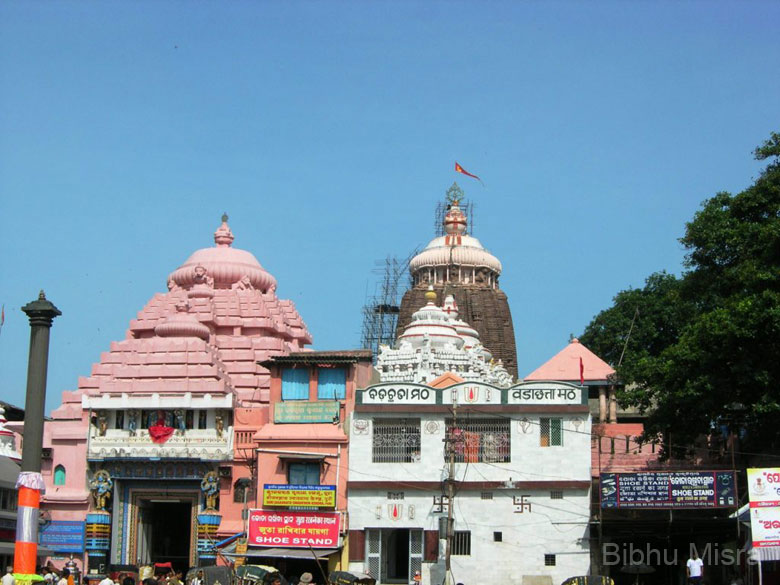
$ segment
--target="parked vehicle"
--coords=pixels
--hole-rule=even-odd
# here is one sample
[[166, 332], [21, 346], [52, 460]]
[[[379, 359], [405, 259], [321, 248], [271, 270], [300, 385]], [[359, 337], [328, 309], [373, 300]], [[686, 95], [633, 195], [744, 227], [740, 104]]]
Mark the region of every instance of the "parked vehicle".
[[588, 575], [586, 576], [581, 576], [571, 577], [565, 580], [561, 585], [615, 585], [613, 579], [607, 576], [593, 575]]
[[230, 567], [222, 566], [204, 566], [202, 567], [193, 567], [187, 573], [185, 579], [185, 584], [189, 585], [199, 572], [202, 572], [202, 581], [201, 585], [235, 585], [236, 581], [235, 574]]
[[338, 571], [333, 571], [328, 577], [329, 585], [376, 585], [376, 579], [368, 574], [356, 572]]
[[287, 585], [287, 581], [275, 567], [263, 565], [242, 565], [236, 568], [236, 585], [261, 585], [268, 582], [269, 576], [278, 574], [281, 581], [282, 585]]

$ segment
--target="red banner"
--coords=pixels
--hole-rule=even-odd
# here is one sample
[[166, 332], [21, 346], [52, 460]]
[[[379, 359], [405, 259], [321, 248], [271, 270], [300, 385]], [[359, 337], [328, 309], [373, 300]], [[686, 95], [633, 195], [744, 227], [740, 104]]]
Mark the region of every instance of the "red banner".
[[263, 510], [255, 509], [250, 511], [249, 524], [249, 534], [248, 545], [253, 546], [265, 546], [299, 548], [338, 548], [339, 539], [340, 517], [339, 512], [314, 512]]

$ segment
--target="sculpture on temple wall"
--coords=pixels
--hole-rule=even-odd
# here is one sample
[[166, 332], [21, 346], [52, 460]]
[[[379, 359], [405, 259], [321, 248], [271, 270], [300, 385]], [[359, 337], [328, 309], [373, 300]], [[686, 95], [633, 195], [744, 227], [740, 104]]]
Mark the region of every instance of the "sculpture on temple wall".
[[105, 436], [107, 431], [107, 414], [103, 411], [98, 411], [98, 432], [99, 436]]
[[128, 427], [130, 436], [136, 436], [138, 411], [133, 409], [128, 412]]
[[255, 290], [248, 275], [244, 275], [241, 279], [232, 285], [231, 284], [231, 289], [240, 291], [249, 290]]
[[207, 269], [203, 265], [199, 265], [194, 268], [194, 285], [205, 285], [210, 288], [214, 288], [214, 279], [208, 273]]
[[219, 484], [219, 480], [216, 472], [212, 471], [205, 474], [201, 482], [201, 490], [204, 496], [204, 511], [217, 511], [218, 504]]
[[177, 430], [177, 434], [183, 435], [186, 427], [184, 411], [180, 409], [176, 409], [174, 413], [175, 422]]
[[177, 285], [173, 279], [174, 278], [169, 278], [167, 283], [167, 287], [170, 293], [171, 292], [175, 292], [181, 290], [181, 288], [178, 284]]
[[106, 512], [107, 501], [111, 496], [113, 488], [113, 481], [108, 472], [104, 470], [100, 470], [94, 475], [89, 484], [91, 494], [93, 498], [95, 510], [99, 511]]
[[222, 438], [224, 430], [224, 417], [221, 411], [216, 414], [215, 419], [216, 433], [218, 438]]

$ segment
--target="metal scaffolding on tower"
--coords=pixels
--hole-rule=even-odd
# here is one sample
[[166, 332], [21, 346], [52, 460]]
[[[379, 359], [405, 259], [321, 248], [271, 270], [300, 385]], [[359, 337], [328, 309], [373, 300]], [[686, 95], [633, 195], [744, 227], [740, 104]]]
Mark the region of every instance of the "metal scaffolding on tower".
[[[434, 232], [437, 237], [445, 236], [444, 220], [450, 206], [447, 202], [438, 201], [434, 211]], [[472, 235], [474, 232], [474, 210], [476, 206], [475, 202], [464, 201], [460, 202], [459, 206], [467, 218], [468, 224], [467, 234]]]
[[363, 314], [363, 321], [361, 337], [361, 347], [371, 350], [375, 362], [378, 354], [380, 345], [394, 345], [397, 323], [400, 310], [400, 299], [404, 289], [410, 284], [410, 278], [408, 270], [410, 261], [418, 252], [420, 248], [415, 248], [405, 259], [389, 256], [382, 260], [375, 261], [375, 267], [371, 272], [377, 276], [372, 294], [368, 294], [362, 310]]

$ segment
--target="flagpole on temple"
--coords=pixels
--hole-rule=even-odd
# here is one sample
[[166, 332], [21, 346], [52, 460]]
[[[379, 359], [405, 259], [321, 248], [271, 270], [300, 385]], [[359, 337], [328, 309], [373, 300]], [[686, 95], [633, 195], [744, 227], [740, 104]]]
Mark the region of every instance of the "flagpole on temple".
[[48, 302], [42, 290], [37, 300], [29, 303], [22, 308], [29, 318], [31, 328], [25, 409], [24, 436], [21, 470], [16, 485], [18, 492], [18, 508], [14, 560], [14, 576], [18, 584], [44, 580], [36, 572], [40, 497], [44, 490], [44, 484], [41, 474], [41, 462], [50, 330], [54, 318], [62, 314], [49, 300]]

